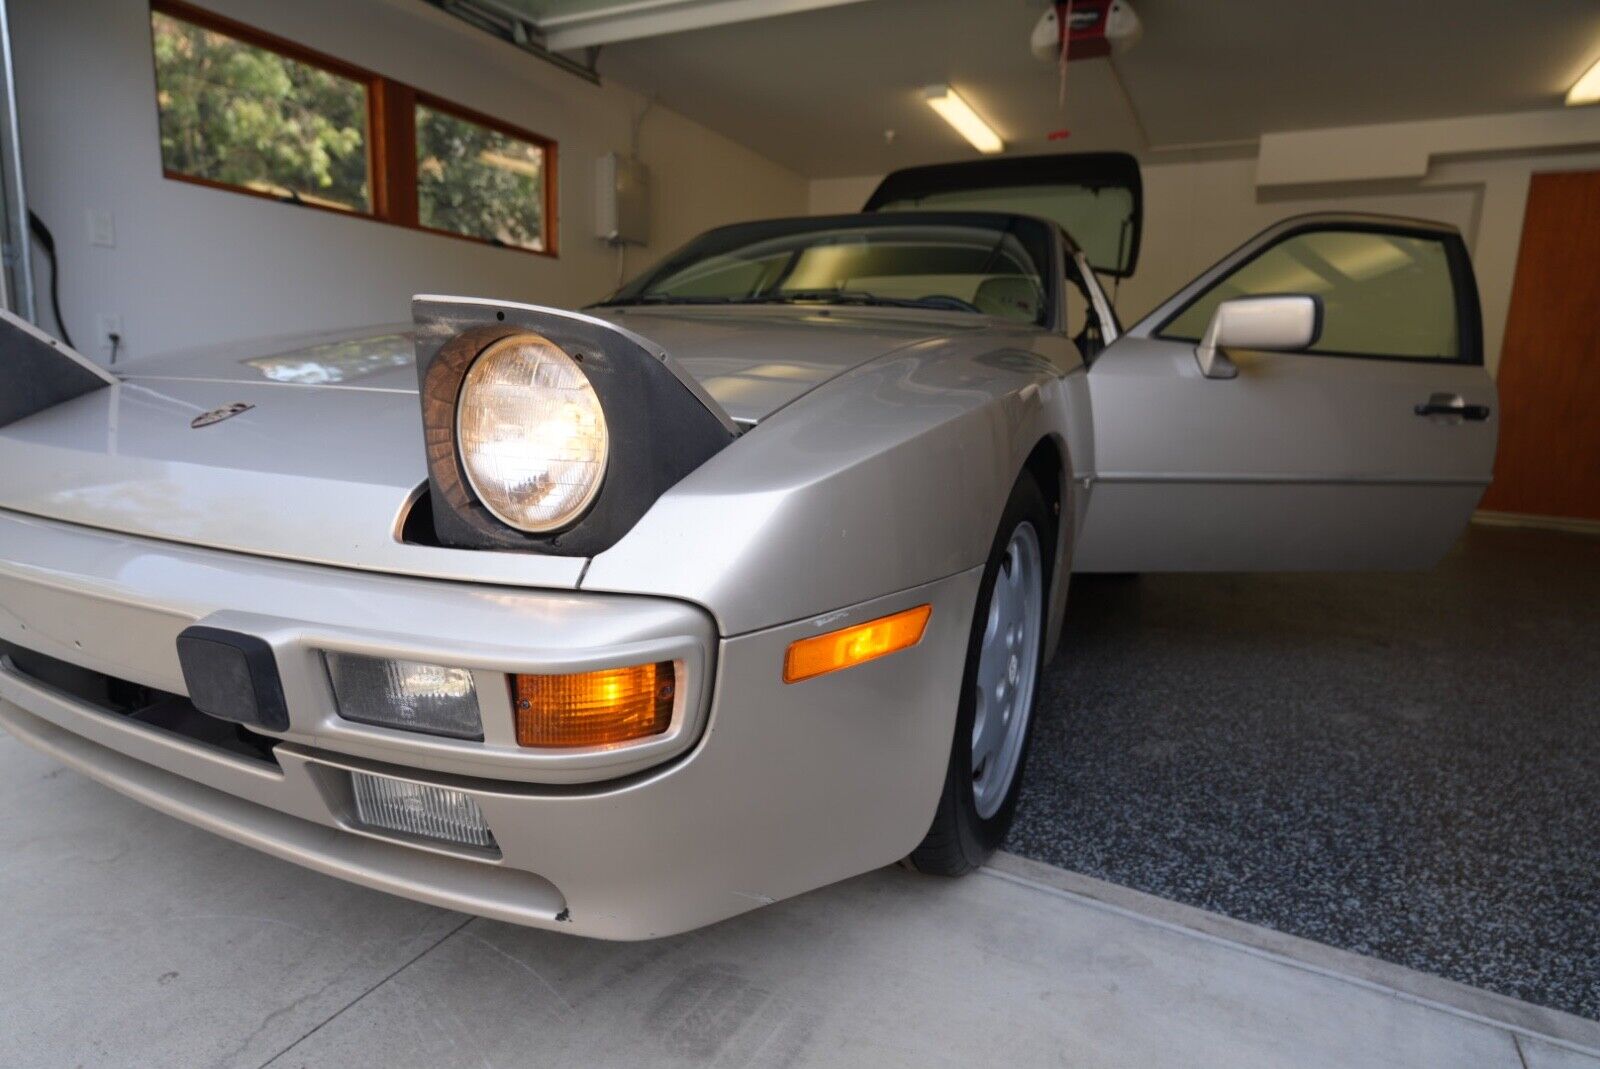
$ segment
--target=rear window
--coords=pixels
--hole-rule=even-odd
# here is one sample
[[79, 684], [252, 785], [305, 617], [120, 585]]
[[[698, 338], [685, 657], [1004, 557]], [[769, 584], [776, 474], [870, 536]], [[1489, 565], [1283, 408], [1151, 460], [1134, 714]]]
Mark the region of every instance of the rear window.
[[952, 190], [928, 193], [914, 199], [887, 201], [875, 210], [890, 212], [916, 210], [983, 210], [1038, 217], [1060, 224], [1095, 267], [1110, 270], [1129, 262], [1130, 222], [1136, 209], [1134, 192], [1128, 188], [1112, 187], [1098, 189], [1054, 184]]
[[989, 211], [1045, 220], [1063, 228], [1098, 273], [1130, 277], [1137, 263], [1142, 223], [1142, 180], [1137, 159], [1124, 152], [1093, 152], [993, 158], [907, 168], [887, 174], [867, 200], [865, 212], [949, 211]]

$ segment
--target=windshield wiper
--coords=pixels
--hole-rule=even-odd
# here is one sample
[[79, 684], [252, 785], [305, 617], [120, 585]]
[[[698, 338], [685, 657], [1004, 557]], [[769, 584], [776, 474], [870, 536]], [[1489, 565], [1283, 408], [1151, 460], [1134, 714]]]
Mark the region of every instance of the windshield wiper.
[[864, 291], [833, 289], [813, 289], [809, 290], [792, 290], [763, 294], [739, 299], [739, 303], [768, 304], [817, 303], [843, 305], [863, 305], [888, 300]]
[[680, 305], [724, 304], [732, 303], [733, 298], [714, 296], [685, 296], [655, 293], [657, 294], [644, 294], [624, 299], [617, 299], [600, 302], [599, 307], [643, 304]]
[[638, 305], [714, 305], [791, 304], [810, 303], [831, 305], [874, 306], [952, 310], [976, 312], [976, 308], [958, 298], [936, 295], [914, 298], [893, 298], [856, 290], [817, 289], [813, 290], [795, 290], [744, 297], [709, 296], [687, 296], [657, 293], [643, 294], [628, 298], [599, 302], [595, 307], [608, 307]]
[[834, 305], [876, 306], [954, 310], [976, 312], [976, 308], [958, 298], [937, 295], [915, 298], [900, 298], [881, 296], [864, 291], [830, 290], [796, 290], [739, 299], [732, 303], [764, 303], [777, 304], [816, 303]]

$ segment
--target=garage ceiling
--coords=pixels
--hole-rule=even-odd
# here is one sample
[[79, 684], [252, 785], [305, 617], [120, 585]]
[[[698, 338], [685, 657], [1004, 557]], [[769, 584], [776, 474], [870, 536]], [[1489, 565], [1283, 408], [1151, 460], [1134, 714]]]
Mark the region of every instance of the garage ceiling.
[[501, 8], [522, 16], [532, 22], [547, 48], [557, 51], [570, 50], [604, 44], [853, 3], [862, 0], [442, 0], [448, 8], [453, 1], [466, 6]]
[[[1447, 4], [1365, 0], [1315, 4], [1262, 0], [1201, 4], [1188, 0], [1133, 0], [1146, 28], [1142, 42], [1120, 59], [1076, 62], [1070, 67], [1067, 111], [1057, 109], [1055, 69], [1029, 55], [1028, 36], [1046, 0], [869, 0], [816, 7], [816, 0], [799, 0], [812, 10], [606, 44], [599, 59], [601, 72], [809, 177], [876, 174], [900, 166], [970, 156], [972, 151], [921, 102], [924, 84], [949, 81], [998, 129], [1012, 151], [1124, 149], [1141, 153], [1201, 145], [1247, 151], [1262, 132], [1554, 107], [1600, 50], [1600, 4], [1590, 0], [1460, 0]], [[602, 0], [515, 0], [523, 7], [592, 7]], [[1062, 127], [1071, 130], [1065, 141], [1046, 137]], [[769, 8], [797, 0], [764, 0]]]

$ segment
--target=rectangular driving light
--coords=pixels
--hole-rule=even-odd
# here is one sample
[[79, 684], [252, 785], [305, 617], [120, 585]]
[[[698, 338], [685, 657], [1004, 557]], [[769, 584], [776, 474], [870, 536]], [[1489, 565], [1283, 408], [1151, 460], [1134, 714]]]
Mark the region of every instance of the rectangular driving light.
[[324, 654], [340, 717], [348, 720], [397, 729], [463, 739], [483, 739], [480, 709], [470, 670], [414, 661], [379, 658], [328, 650]]
[[824, 634], [798, 640], [788, 647], [784, 667], [784, 683], [793, 683], [864, 663], [913, 646], [920, 642], [931, 614], [931, 604], [921, 606]]
[[1004, 150], [1004, 143], [997, 133], [977, 114], [967, 102], [947, 84], [928, 85], [924, 91], [924, 97], [929, 106], [975, 148], [982, 154], [997, 154]]
[[352, 771], [351, 782], [357, 820], [363, 827], [485, 849], [496, 848], [495, 840], [475, 799], [462, 791], [404, 780]]
[[567, 748], [625, 743], [664, 733], [671, 724], [677, 684], [674, 662], [669, 661], [582, 673], [553, 675], [520, 674], [513, 677], [513, 697], [517, 740], [520, 746]]

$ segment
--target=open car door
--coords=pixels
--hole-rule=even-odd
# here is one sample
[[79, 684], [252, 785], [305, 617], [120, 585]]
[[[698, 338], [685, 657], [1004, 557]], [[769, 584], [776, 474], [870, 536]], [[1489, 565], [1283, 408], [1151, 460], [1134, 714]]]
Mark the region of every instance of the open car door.
[[[1088, 370], [1094, 441], [1091, 490], [1073, 561], [1077, 571], [1413, 569], [1432, 566], [1459, 536], [1491, 478], [1496, 440], [1494, 384], [1484, 367], [1477, 293], [1465, 244], [1455, 229], [1427, 222], [1361, 215], [1321, 215], [1287, 220], [1262, 233], [1180, 291], [1102, 352]], [[1287, 304], [1306, 313], [1307, 334], [1294, 344], [1268, 340], [1225, 311], [1218, 335], [1218, 308], [1238, 299], [1293, 294], [1311, 297]], [[1242, 343], [1210, 351], [1202, 345], [1231, 330]]]

